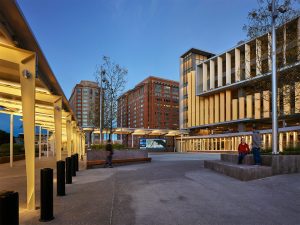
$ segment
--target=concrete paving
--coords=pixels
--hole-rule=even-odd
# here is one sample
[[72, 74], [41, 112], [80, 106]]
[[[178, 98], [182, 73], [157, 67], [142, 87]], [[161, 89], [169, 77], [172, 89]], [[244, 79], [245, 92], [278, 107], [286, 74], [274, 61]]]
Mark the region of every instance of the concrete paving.
[[[55, 219], [46, 224], [94, 224], [107, 225], [111, 224], [118, 225], [177, 225], [224, 224], [300, 224], [300, 174], [280, 175], [247, 182], [243, 182], [214, 172], [204, 168], [203, 159], [220, 159], [220, 154], [204, 154], [192, 153], [188, 154], [172, 153], [165, 154], [151, 154], [153, 161], [148, 163], [120, 166], [113, 168], [103, 168], [80, 171], [73, 180], [73, 184], [66, 186], [67, 196], [61, 197], [54, 196], [54, 213]], [[20, 203], [21, 207], [20, 218], [20, 224], [43, 224], [38, 221], [39, 217], [39, 210], [31, 211], [24, 210], [25, 192], [25, 177], [18, 174], [23, 171], [13, 172], [6, 165], [0, 165], [0, 179], [1, 189], [19, 190], [21, 196]]]

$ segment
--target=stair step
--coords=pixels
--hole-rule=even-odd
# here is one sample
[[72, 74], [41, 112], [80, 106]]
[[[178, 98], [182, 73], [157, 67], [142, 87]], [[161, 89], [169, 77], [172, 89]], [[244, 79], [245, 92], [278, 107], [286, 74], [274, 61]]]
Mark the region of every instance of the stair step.
[[240, 165], [235, 162], [236, 163], [226, 162], [228, 161], [214, 160], [205, 160], [204, 163], [204, 167], [226, 175], [240, 180], [243, 181], [247, 181], [272, 176], [272, 168], [268, 166], [243, 165]]

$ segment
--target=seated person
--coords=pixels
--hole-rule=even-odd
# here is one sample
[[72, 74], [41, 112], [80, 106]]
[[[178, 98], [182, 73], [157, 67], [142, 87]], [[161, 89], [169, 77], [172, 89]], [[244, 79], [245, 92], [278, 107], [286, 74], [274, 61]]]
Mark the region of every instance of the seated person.
[[245, 143], [245, 138], [241, 138], [241, 142], [238, 147], [238, 151], [239, 155], [238, 160], [238, 164], [242, 164], [242, 162], [245, 156], [250, 153], [250, 151], [249, 147], [247, 143]]

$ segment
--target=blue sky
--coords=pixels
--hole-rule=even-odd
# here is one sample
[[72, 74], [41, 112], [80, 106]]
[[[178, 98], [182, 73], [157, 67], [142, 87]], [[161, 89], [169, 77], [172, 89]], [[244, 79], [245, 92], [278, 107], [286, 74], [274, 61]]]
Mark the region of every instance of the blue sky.
[[[101, 63], [101, 59], [103, 55], [109, 56], [115, 61], [128, 69], [126, 89], [132, 88], [136, 84], [148, 76], [153, 75], [175, 80], [179, 80], [179, 56], [192, 47], [215, 53], [220, 53], [234, 46], [238, 41], [246, 39], [246, 34], [241, 28], [247, 21], [247, 12], [257, 6], [257, 0], [84, 0], [17, 0], [50, 65], [65, 93], [68, 99], [74, 85], [82, 80], [94, 80], [96, 65]], [[0, 129], [8, 130], [8, 119], [0, 119]]]
[[247, 12], [256, 6], [256, 0], [140, 0], [36, 0], [18, 0], [20, 6], [38, 41], [67, 97], [69, 97], [73, 86], [83, 79], [94, 80], [95, 65], [100, 63], [103, 55], [109, 56], [120, 64], [128, 68], [128, 79], [127, 88], [131, 88], [139, 81], [150, 75], [154, 75], [179, 80], [179, 56], [192, 47], [198, 48], [216, 53], [224, 51], [234, 45], [239, 41], [245, 38], [245, 34], [242, 30], [242, 26], [246, 22]]

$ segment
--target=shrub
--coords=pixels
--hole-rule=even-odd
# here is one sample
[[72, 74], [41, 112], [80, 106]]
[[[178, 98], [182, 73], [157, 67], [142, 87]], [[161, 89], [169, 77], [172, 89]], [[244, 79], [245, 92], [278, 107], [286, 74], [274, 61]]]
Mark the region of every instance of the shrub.
[[11, 142], [10, 141], [10, 133], [6, 132], [7, 131], [0, 130], [0, 145], [7, 143]]
[[261, 150], [261, 154], [268, 155], [268, 154], [272, 154], [272, 148], [264, 148], [262, 149]]
[[115, 143], [117, 144], [113, 144], [113, 148], [116, 149], [121, 150], [119, 149], [124, 149], [125, 146], [123, 144]]
[[[296, 146], [291, 145], [283, 149], [283, 151], [278, 154], [285, 155], [300, 155], [300, 145], [296, 145]], [[261, 154], [267, 155], [272, 154], [272, 148], [261, 149]]]
[[279, 154], [286, 155], [299, 155], [300, 153], [300, 146], [298, 145], [294, 146], [290, 145], [291, 146], [286, 147], [283, 152], [282, 152]]
[[[11, 144], [8, 143], [0, 145], [0, 156], [9, 156], [10, 154], [10, 145]], [[15, 156], [16, 155], [24, 154], [24, 146], [20, 144], [14, 144], [13, 151]]]
[[91, 145], [91, 149], [94, 150], [105, 150], [105, 145], [103, 144], [93, 144], [95, 145]]
[[[97, 144], [95, 145], [91, 145], [91, 149], [94, 150], [105, 150], [105, 148], [106, 144]], [[122, 144], [115, 143], [114, 145], [113, 143], [113, 149], [119, 150], [124, 149], [124, 145]]]

